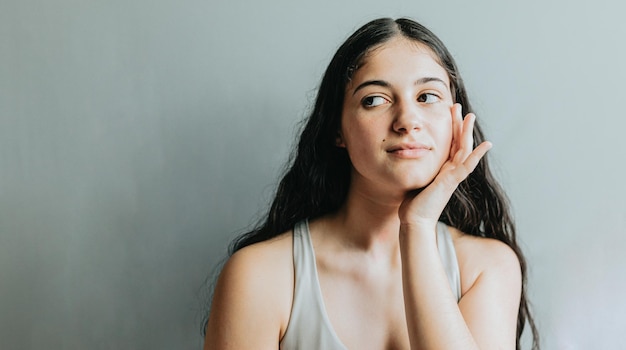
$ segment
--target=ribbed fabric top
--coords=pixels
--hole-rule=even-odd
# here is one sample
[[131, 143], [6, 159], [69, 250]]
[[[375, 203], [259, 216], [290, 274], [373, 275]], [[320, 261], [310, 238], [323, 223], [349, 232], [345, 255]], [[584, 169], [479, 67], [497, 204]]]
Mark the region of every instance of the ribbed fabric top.
[[[293, 252], [295, 275], [295, 283], [293, 303], [289, 323], [280, 345], [280, 350], [347, 350], [332, 327], [325, 308], [318, 277], [314, 250], [311, 239], [307, 220], [303, 220], [295, 225], [293, 233]], [[437, 241], [439, 253], [453, 293], [458, 301], [461, 295], [460, 274], [454, 246], [446, 225], [440, 222], [437, 226]]]

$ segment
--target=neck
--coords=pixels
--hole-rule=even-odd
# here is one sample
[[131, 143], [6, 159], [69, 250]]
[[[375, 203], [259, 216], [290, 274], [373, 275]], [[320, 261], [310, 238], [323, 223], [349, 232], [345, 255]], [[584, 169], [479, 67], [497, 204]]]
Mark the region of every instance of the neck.
[[392, 195], [385, 191], [360, 190], [365, 187], [352, 186], [344, 204], [340, 210], [330, 218], [331, 223], [339, 234], [338, 239], [342, 240], [344, 244], [352, 246], [358, 249], [369, 250], [376, 250], [386, 246], [396, 248], [398, 244], [398, 236], [400, 224], [398, 213], [399, 207], [406, 194], [399, 192]]

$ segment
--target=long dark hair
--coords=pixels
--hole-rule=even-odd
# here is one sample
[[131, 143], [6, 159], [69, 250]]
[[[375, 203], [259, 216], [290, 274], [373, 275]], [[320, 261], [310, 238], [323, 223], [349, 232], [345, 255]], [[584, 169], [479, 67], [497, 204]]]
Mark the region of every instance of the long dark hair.
[[[301, 133], [297, 147], [287, 170], [279, 184], [268, 214], [255, 229], [240, 236], [233, 241], [229, 251], [230, 255], [246, 246], [272, 238], [293, 228], [297, 222], [307, 218], [312, 219], [337, 211], [344, 202], [350, 185], [351, 163], [344, 148], [337, 147], [335, 142], [340, 123], [346, 86], [369, 52], [375, 47], [399, 35], [426, 45], [435, 53], [441, 65], [449, 75], [454, 102], [462, 104], [464, 115], [473, 111], [463, 83], [454, 60], [442, 42], [428, 29], [412, 20], [383, 18], [371, 21], [360, 28], [342, 44], [332, 59], [322, 79], [314, 107]], [[511, 216], [507, 199], [488, 167], [488, 161], [485, 156], [467, 179], [460, 184], [440, 217], [441, 221], [466, 233], [477, 236], [494, 238], [503, 242], [514, 250], [520, 262], [523, 282], [518, 315], [516, 345], [520, 349], [520, 337], [527, 323], [531, 330], [534, 350], [539, 348], [538, 334], [529, 307], [526, 292], [527, 269], [525, 259], [516, 241], [515, 226]], [[477, 121], [474, 128], [474, 147], [484, 141], [483, 133]]]

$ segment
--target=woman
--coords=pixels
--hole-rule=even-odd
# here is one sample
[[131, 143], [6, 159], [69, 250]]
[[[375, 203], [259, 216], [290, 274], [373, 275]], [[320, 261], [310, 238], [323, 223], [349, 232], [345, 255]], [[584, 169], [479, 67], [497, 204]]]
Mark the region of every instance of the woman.
[[478, 127], [453, 58], [435, 35], [421, 25], [408, 19], [377, 19], [361, 27], [338, 49], [323, 77], [314, 108], [301, 135], [296, 155], [280, 184], [269, 213], [260, 226], [236, 240], [216, 286], [206, 330], [205, 349], [517, 349], [525, 323], [530, 323], [535, 348], [538, 340], [525, 297], [525, 261], [515, 240], [515, 231], [503, 193], [491, 175], [484, 155], [491, 147]]

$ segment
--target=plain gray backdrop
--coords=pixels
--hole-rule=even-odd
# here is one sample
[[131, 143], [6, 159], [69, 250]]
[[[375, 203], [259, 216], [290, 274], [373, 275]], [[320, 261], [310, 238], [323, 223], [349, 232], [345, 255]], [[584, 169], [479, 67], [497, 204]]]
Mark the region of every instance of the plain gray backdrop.
[[214, 265], [224, 257], [228, 242], [257, 219], [265, 210], [294, 141], [294, 134], [313, 101], [317, 84], [334, 51], [354, 29], [379, 16], [409, 16], [425, 24], [441, 37], [457, 60], [478, 114], [494, 147], [490, 154], [497, 174], [511, 198], [522, 244], [530, 264], [529, 292], [546, 349], [625, 349], [626, 238], [625, 131], [626, 59], [624, 10], [618, 1], [395, 1], [347, 0], [343, 1], [139, 0], [0, 0], [0, 349], [199, 349], [204, 284]]

